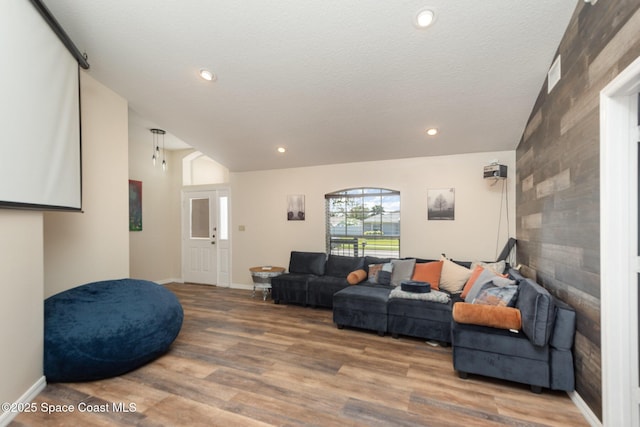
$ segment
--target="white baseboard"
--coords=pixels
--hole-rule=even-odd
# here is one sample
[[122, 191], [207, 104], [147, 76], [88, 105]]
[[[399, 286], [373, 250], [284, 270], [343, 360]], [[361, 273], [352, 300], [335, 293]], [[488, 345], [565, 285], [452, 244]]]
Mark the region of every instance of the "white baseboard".
[[[153, 282], [160, 284], [161, 285], [165, 285], [171, 283], [184, 283], [184, 281], [180, 278], [181, 279], [175, 278], [171, 278], [169, 279], [157, 280]], [[231, 284], [230, 284], [229, 288], [236, 289], [249, 290], [253, 290], [253, 285], [249, 284], [239, 284], [233, 283]]]
[[575, 391], [567, 393], [570, 398], [583, 415], [586, 421], [593, 427], [602, 427], [602, 423], [589, 407], [579, 394]]
[[176, 278], [170, 278], [168, 279], [164, 279], [155, 281], [155, 283], [162, 284], [160, 285], [165, 285], [171, 283], [184, 283], [182, 279]]
[[[16, 404], [25, 404], [30, 402], [34, 400], [37, 396], [46, 386], [46, 378], [42, 375], [19, 399], [14, 402]], [[3, 412], [0, 416], [0, 427], [4, 427], [8, 426], [11, 421], [20, 413], [16, 412]]]

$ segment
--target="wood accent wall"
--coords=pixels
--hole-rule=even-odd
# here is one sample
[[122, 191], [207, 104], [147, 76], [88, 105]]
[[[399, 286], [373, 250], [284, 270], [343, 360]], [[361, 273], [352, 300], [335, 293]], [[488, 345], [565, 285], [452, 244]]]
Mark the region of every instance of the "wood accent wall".
[[[600, 294], [599, 139], [599, 93], [611, 80], [640, 54], [640, 3], [636, 0], [600, 0], [594, 5], [579, 2], [557, 53], [561, 55], [562, 78], [548, 95], [546, 80], [538, 97], [516, 152], [517, 170], [516, 208], [517, 230], [517, 260], [524, 266], [523, 271], [577, 310], [577, 331], [575, 341], [576, 390], [597, 416], [602, 419], [601, 347], [600, 338]], [[602, 279], [602, 286], [616, 286]]]

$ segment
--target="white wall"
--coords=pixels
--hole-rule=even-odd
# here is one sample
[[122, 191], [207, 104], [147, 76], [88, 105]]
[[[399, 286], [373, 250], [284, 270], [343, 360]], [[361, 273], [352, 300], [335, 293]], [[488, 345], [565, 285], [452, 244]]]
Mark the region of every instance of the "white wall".
[[129, 277], [128, 194], [128, 118], [127, 101], [83, 71], [81, 75], [83, 202], [83, 213], [45, 212], [44, 217], [44, 250], [45, 298], [70, 288], [93, 281]]
[[[483, 167], [496, 159], [507, 166], [510, 177], [507, 181], [509, 203], [510, 235], [515, 236], [515, 151], [496, 152], [331, 165], [303, 168], [236, 173], [231, 173], [233, 265], [232, 282], [236, 284], [251, 284], [248, 268], [267, 264], [287, 267], [290, 250], [325, 251], [325, 194], [339, 190], [358, 187], [381, 187], [401, 191], [401, 256], [436, 258], [442, 253], [459, 260], [491, 260], [496, 258], [496, 243], [498, 239], [498, 254], [508, 239], [505, 207], [503, 203], [502, 232], [498, 237], [498, 226], [502, 196], [502, 181], [491, 187], [492, 181], [482, 179]], [[427, 189], [455, 188], [455, 221], [426, 221]], [[306, 221], [286, 221], [286, 197], [293, 194], [304, 194], [306, 199]]]
[[225, 167], [202, 153], [195, 151], [184, 157], [183, 164], [183, 185], [187, 186], [196, 185], [223, 184], [229, 182], [229, 170]]
[[[42, 213], [21, 211], [0, 210], [0, 269], [2, 273], [0, 307], [0, 340], [1, 344], [0, 357], [0, 402], [15, 402], [29, 389], [42, 379], [43, 347], [43, 226]], [[4, 418], [0, 410], [0, 425]]]
[[169, 281], [181, 280], [180, 191], [182, 180], [182, 161], [185, 151], [167, 152], [167, 171], [163, 172], [160, 164], [154, 167], [151, 161], [150, 143], [152, 136], [149, 131], [139, 132], [135, 129], [131, 129], [129, 147], [129, 179], [142, 181], [142, 231], [129, 232], [130, 256], [130, 277], [165, 283]]
[[181, 191], [183, 186], [228, 183], [229, 171], [223, 166], [198, 152], [189, 149], [166, 152], [168, 166], [167, 171], [163, 173], [160, 165], [154, 167], [151, 161], [151, 146], [152, 136], [149, 129], [136, 127], [145, 120], [130, 120], [129, 139], [129, 179], [142, 181], [143, 192], [142, 203], [143, 227], [142, 231], [129, 233], [130, 251], [130, 273], [132, 277], [164, 283], [182, 280], [181, 255]]

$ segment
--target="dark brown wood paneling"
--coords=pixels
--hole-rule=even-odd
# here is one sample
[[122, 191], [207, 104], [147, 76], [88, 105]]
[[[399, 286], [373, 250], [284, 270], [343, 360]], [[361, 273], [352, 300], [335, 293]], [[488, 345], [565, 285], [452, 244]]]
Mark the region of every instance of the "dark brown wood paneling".
[[577, 330], [575, 345], [576, 390], [597, 416], [602, 417], [601, 401], [600, 288], [609, 284], [600, 280], [599, 152], [599, 91], [614, 77], [640, 54], [640, 3], [636, 0], [601, 1], [591, 6], [580, 1], [557, 52], [562, 58], [562, 78], [550, 94], [544, 82], [517, 150], [517, 256], [525, 271], [554, 294], [574, 307], [577, 313]]

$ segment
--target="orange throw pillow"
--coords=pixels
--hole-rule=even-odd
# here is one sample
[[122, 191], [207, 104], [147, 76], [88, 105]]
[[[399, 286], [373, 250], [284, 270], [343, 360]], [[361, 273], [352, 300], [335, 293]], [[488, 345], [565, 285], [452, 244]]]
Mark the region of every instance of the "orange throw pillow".
[[431, 289], [439, 290], [439, 283], [443, 265], [443, 261], [433, 261], [435, 262], [421, 263], [416, 263], [414, 270], [412, 278], [413, 281], [427, 282], [431, 285]]
[[476, 266], [471, 275], [466, 283], [460, 296], [463, 300], [469, 292], [473, 286], [473, 285], [484, 269], [482, 266]]
[[350, 273], [347, 277], [347, 281], [350, 285], [354, 285], [359, 283], [363, 281], [363, 280], [367, 278], [367, 274], [365, 270], [361, 269], [360, 270], [356, 270]]
[[503, 329], [521, 330], [521, 314], [519, 309], [511, 307], [482, 305], [458, 302], [454, 304], [453, 309], [452, 316], [455, 321], [459, 323], [471, 324]]

